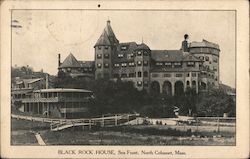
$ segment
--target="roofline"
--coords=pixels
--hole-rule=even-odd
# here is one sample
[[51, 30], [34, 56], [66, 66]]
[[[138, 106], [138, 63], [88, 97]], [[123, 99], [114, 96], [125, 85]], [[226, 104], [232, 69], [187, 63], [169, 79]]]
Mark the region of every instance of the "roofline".
[[48, 89], [43, 89], [32, 91], [36, 93], [43, 92], [77, 92], [88, 93], [92, 93], [92, 91], [87, 90], [83, 89], [79, 89], [67, 88], [52, 88]]
[[206, 46], [189, 46], [189, 48], [210, 48], [215, 49], [219, 51], [221, 51], [219, 48]]

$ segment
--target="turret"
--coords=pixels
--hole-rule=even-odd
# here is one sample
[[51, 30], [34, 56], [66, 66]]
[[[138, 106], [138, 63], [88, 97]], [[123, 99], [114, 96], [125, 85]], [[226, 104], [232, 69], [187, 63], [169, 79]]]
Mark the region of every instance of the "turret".
[[184, 36], [184, 40], [182, 41], [182, 45], [181, 50], [183, 50], [183, 52], [188, 52], [189, 51], [188, 46], [187, 38], [188, 39], [189, 38], [188, 34], [185, 34]]
[[95, 49], [95, 71], [95, 78], [97, 79], [102, 78], [109, 79], [111, 78], [112, 68], [112, 58], [116, 50], [116, 47], [119, 43], [110, 25], [110, 20], [108, 20], [105, 28], [103, 32], [97, 41], [94, 47]]

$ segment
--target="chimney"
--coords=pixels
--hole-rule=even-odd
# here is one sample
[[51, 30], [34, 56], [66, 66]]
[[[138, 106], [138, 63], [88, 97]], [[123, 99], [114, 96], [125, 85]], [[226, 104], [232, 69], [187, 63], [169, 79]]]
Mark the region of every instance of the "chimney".
[[61, 63], [61, 57], [59, 53], [58, 55], [58, 67], [60, 67]]
[[46, 89], [50, 88], [49, 87], [49, 74], [46, 74], [46, 80], [45, 78], [46, 82]]
[[189, 36], [187, 35], [189, 34], [185, 34], [184, 36], [184, 40], [182, 41], [182, 45], [181, 50], [183, 50], [183, 52], [188, 52], [189, 51], [188, 47], [188, 43], [187, 40]]

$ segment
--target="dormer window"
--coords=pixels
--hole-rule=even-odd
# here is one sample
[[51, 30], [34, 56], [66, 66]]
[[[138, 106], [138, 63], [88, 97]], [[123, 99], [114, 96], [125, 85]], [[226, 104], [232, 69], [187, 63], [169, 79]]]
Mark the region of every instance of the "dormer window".
[[193, 67], [194, 66], [194, 62], [187, 62], [187, 66]]
[[158, 62], [157, 61], [156, 66], [162, 66], [164, 64], [160, 62]]
[[126, 46], [121, 46], [121, 50], [123, 51], [128, 49], [128, 47]]
[[181, 67], [182, 63], [181, 65], [181, 62], [174, 62], [174, 66], [177, 67]]
[[165, 66], [170, 67], [172, 66], [172, 63], [170, 62], [165, 62]]

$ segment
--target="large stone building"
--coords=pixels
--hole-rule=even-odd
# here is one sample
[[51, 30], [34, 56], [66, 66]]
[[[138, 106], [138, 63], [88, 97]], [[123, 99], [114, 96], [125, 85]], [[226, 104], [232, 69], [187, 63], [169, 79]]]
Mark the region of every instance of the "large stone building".
[[[219, 54], [220, 50], [218, 45], [204, 40], [201, 42], [194, 42], [188, 43], [187, 39], [188, 35], [186, 34], [179, 50], [152, 50], [144, 43], [138, 44], [135, 42], [131, 42], [121, 43], [116, 37], [111, 27], [109, 19], [103, 32], [94, 46], [95, 54], [95, 61], [87, 63], [91, 63], [88, 68], [84, 68], [89, 71], [88, 73], [93, 74], [96, 79], [105, 78], [103, 79], [114, 80], [120, 79], [134, 82], [134, 85], [139, 91], [144, 89], [151, 92], [162, 93], [170, 95], [179, 95], [186, 91], [188, 87], [195, 88], [197, 93], [202, 90], [206, 90], [211, 87], [219, 87]], [[71, 61], [64, 65], [59, 63], [59, 70], [70, 73], [72, 76], [79, 73], [84, 69], [74, 57], [71, 53], [64, 61]]]

